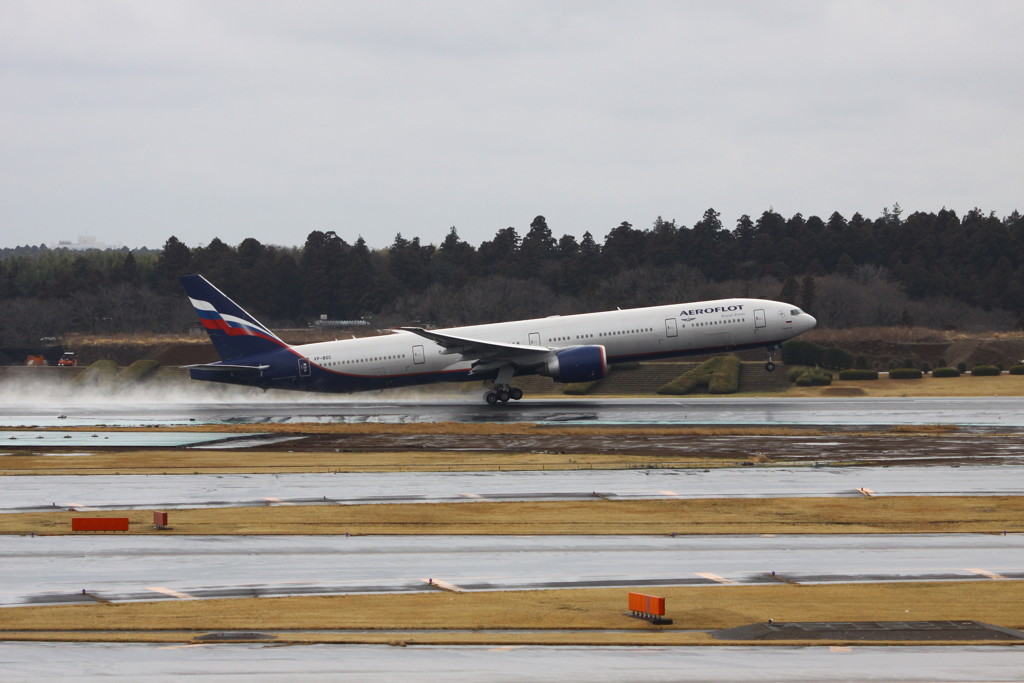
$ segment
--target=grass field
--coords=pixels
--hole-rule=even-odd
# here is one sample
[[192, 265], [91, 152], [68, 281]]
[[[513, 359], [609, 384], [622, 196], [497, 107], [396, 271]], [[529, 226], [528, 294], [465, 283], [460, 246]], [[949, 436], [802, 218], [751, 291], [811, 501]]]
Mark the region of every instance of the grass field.
[[31, 640], [188, 641], [205, 632], [235, 630], [279, 633], [279, 639], [290, 642], [401, 642], [423, 644], [539, 644], [672, 645], [743, 644], [743, 641], [715, 641], [710, 635], [688, 631], [721, 629], [768, 621], [906, 621], [971, 619], [1013, 628], [1024, 628], [1024, 613], [1018, 608], [1024, 598], [1024, 581], [979, 580], [975, 581], [866, 584], [671, 587], [646, 587], [631, 589], [666, 597], [666, 615], [675, 623], [661, 627], [624, 615], [629, 587], [563, 590], [456, 593], [437, 590], [405, 595], [364, 595], [167, 601], [4, 608], [0, 639]]
[[894, 497], [636, 500], [628, 501], [606, 500], [595, 494], [594, 500], [576, 501], [489, 502], [279, 506], [170, 510], [168, 531], [153, 530], [151, 511], [141, 510], [96, 513], [64, 511], [0, 514], [0, 534], [69, 535], [72, 516], [129, 517], [133, 534], [229, 535], [233, 534], [374, 535], [438, 535], [471, 534], [502, 535], [726, 534], [797, 533], [1017, 533], [1024, 532], [1024, 497], [1014, 496], [916, 496]]

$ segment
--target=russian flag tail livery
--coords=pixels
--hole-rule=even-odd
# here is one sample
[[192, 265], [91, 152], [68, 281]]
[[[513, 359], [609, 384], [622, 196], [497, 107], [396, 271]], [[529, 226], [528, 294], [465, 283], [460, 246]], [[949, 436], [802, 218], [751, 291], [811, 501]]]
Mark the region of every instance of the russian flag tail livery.
[[282, 340], [200, 275], [189, 275], [179, 278], [202, 324], [206, 329], [222, 361], [272, 352], [289, 347]]

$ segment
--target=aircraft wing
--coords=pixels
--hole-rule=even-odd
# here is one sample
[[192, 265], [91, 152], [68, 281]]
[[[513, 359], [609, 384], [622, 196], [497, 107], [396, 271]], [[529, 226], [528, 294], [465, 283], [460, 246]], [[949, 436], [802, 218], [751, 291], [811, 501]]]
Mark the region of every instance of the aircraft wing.
[[401, 327], [397, 329], [419, 335], [436, 343], [444, 348], [443, 354], [459, 354], [463, 360], [472, 360], [489, 362], [504, 360], [512, 363], [514, 358], [520, 361], [525, 357], [537, 356], [536, 360], [540, 363], [540, 356], [550, 353], [550, 349], [546, 347], [504, 343], [498, 342], [479, 340], [416, 327]]

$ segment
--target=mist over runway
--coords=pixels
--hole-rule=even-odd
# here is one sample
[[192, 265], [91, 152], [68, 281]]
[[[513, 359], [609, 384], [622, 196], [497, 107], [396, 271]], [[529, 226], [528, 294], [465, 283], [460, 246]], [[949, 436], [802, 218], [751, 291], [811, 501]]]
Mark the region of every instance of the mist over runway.
[[914, 425], [951, 424], [976, 432], [1024, 428], [1024, 397], [802, 398], [707, 398], [535, 398], [492, 407], [482, 402], [479, 392], [434, 392], [412, 389], [349, 395], [320, 395], [202, 386], [136, 387], [123, 394], [87, 389], [72, 391], [58, 383], [7, 381], [0, 384], [0, 426], [138, 426], [233, 423], [377, 423], [392, 424], [449, 422], [472, 423], [529, 423], [596, 426], [605, 425], [695, 425], [798, 426], [863, 428], [882, 425]]

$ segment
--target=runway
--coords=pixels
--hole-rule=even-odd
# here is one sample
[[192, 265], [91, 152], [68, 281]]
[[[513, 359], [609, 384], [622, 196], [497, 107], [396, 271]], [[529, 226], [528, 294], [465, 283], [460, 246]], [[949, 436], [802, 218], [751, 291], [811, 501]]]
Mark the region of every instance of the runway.
[[740, 683], [782, 680], [797, 682], [882, 681], [904, 682], [1019, 681], [1024, 667], [1024, 649], [1017, 647], [968, 646], [948, 647], [685, 647], [483, 647], [322, 645], [284, 647], [256, 644], [189, 645], [61, 643], [57, 648], [44, 643], [0, 643], [0, 659], [10, 680], [33, 682], [100, 679], [114, 683], [144, 681], [148, 683], [185, 680], [314, 681], [420, 680], [461, 682], [494, 681], [526, 681], [560, 683], [565, 680], [683, 682], [715, 681]]
[[[47, 510], [57, 506], [88, 510], [269, 505], [573, 499], [599, 495], [612, 499], [807, 496], [860, 496], [859, 488], [881, 495], [1022, 495], [1019, 440], [1006, 434], [1024, 428], [1024, 399], [536, 399], [492, 408], [469, 398], [405, 401], [262, 397], [203, 399], [139, 395], [129, 401], [95, 397], [85, 402], [52, 395], [33, 402], [0, 400], [0, 425], [11, 426], [248, 424], [255, 435], [265, 423], [533, 422], [544, 425], [734, 425], [819, 427], [840, 430], [840, 436], [762, 440], [755, 450], [790, 454], [805, 466], [521, 472], [0, 477], [0, 512]], [[1024, 536], [965, 534], [938, 535], [511, 537], [347, 537], [340, 528], [334, 536], [123, 536], [0, 537], [0, 606], [83, 602], [82, 589], [111, 602], [261, 596], [433, 591], [429, 579], [465, 591], [605, 586], [730, 585], [937, 580], [1001, 581], [1024, 578]], [[449, 680], [566, 680], [764, 680], [771, 671], [788, 680], [1018, 680], [1024, 667], [1024, 650], [1012, 647], [902, 648], [590, 648], [301, 646], [287, 648], [243, 645], [179, 646], [0, 643], [6, 675], [21, 681], [104, 676], [108, 680], [179, 680], [183, 677], [259, 680], [361, 680], [401, 676]], [[927, 459], [932, 466], [827, 466], [831, 458], [856, 452], [861, 437], [848, 432], [899, 424], [956, 424], [960, 433], [947, 439], [923, 437], [919, 452], [881, 431], [864, 449], [890, 457]], [[656, 452], [695, 452], [713, 443], [667, 439]], [[236, 449], [267, 445], [255, 440], [226, 444]], [[300, 446], [298, 440], [272, 446], [282, 450]], [[755, 442], [745, 441], [737, 451], [753, 452]], [[93, 440], [73, 448], [88, 453]]]
[[0, 402], [0, 423], [4, 426], [138, 426], [207, 423], [241, 423], [245, 424], [315, 422], [338, 423], [525, 422], [545, 424], [622, 425], [679, 425], [832, 426], [867, 427], [879, 425], [950, 424], [981, 431], [1024, 428], [1024, 397], [954, 398], [703, 398], [571, 399], [531, 399], [490, 407], [473, 397], [371, 401], [364, 398], [308, 396], [297, 399], [291, 395], [271, 394], [254, 396], [242, 401], [192, 394], [184, 401], [174, 394], [143, 393], [128, 399], [97, 395], [86, 400], [74, 395], [47, 395], [28, 402], [23, 394], [4, 394]]
[[42, 511], [71, 508], [81, 511], [125, 509], [160, 509], [278, 505], [404, 503], [475, 501], [554, 500], [592, 499], [597, 495], [610, 500], [658, 499], [862, 496], [861, 488], [877, 496], [927, 495], [1023, 495], [1024, 483], [1016, 466], [952, 466], [948, 467], [742, 467], [698, 469], [570, 470], [545, 471], [289, 474], [13, 476], [0, 476], [0, 513]]
[[176, 599], [428, 591], [430, 579], [464, 591], [659, 585], [775, 584], [782, 580], [803, 583], [963, 580], [985, 581], [1024, 578], [1024, 536], [977, 534], [694, 536], [455, 536], [346, 536], [340, 527], [337, 536], [38, 536], [0, 537], [0, 605], [92, 602], [82, 591], [112, 602]]

